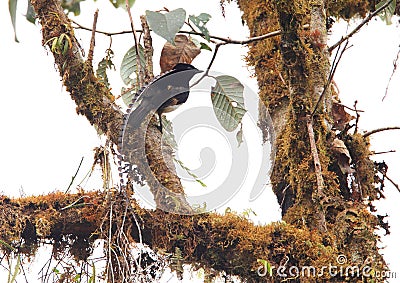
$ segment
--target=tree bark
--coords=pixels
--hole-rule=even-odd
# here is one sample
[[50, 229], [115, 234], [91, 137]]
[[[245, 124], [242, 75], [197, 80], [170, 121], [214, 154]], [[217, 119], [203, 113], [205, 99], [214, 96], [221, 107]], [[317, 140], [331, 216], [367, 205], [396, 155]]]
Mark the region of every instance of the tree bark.
[[[95, 77], [91, 62], [85, 61], [81, 55], [81, 47], [77, 41], [70, 21], [65, 14], [58, 0], [32, 0], [32, 4], [42, 27], [43, 44], [51, 50], [65, 86], [77, 106], [76, 110], [78, 114], [84, 115], [90, 123], [99, 129], [117, 146], [120, 139], [123, 114], [115, 102], [115, 98], [107, 87]], [[144, 178], [149, 177], [149, 183], [157, 205], [160, 209], [168, 207], [168, 212], [175, 209], [189, 214], [191, 209], [185, 198], [183, 187], [174, 169], [172, 153], [162, 155], [161, 146], [161, 135], [154, 125], [150, 124], [147, 132], [142, 134], [147, 137], [140, 145], [133, 142], [129, 146], [131, 153], [138, 152], [142, 149], [142, 155], [128, 160], [137, 162], [139, 174]], [[64, 34], [70, 41], [68, 53], [63, 54], [57, 50], [52, 50], [52, 40]], [[138, 171], [130, 172], [132, 179], [138, 179]], [[174, 199], [166, 203], [164, 199]], [[150, 170], [157, 169], [155, 174]]]
[[[344, 176], [337, 168], [338, 158], [332, 153], [331, 144], [336, 134], [332, 129], [332, 97], [330, 85], [328, 85], [329, 65], [329, 55], [326, 42], [326, 20], [327, 16], [352, 17], [356, 14], [363, 16], [374, 4], [367, 1], [348, 1], [341, 6], [335, 2], [298, 0], [294, 1], [244, 1], [238, 0], [239, 6], [243, 13], [243, 18], [249, 27], [251, 37], [258, 36], [276, 30], [281, 30], [281, 37], [250, 44], [250, 51], [247, 59], [250, 65], [254, 66], [260, 90], [260, 97], [269, 109], [276, 132], [276, 156], [274, 170], [271, 177], [273, 188], [282, 209], [283, 220], [299, 228], [321, 231], [325, 235], [336, 239], [328, 245], [337, 249], [348, 258], [353, 258], [356, 265], [372, 257], [377, 270], [385, 270], [385, 263], [377, 248], [378, 237], [373, 232], [378, 226], [378, 219], [371, 213], [369, 201], [377, 197], [377, 184], [373, 181], [374, 169], [368, 155], [369, 143], [357, 134], [353, 135], [346, 133], [343, 139], [352, 156], [357, 158], [352, 164], [358, 168], [356, 174]], [[359, 187], [363, 188], [363, 202], [356, 195]], [[348, 187], [346, 177], [353, 179], [353, 185]], [[317, 102], [323, 92], [322, 102], [317, 108]], [[309, 24], [310, 30], [303, 29], [304, 24]], [[355, 232], [354, 227], [361, 227], [362, 231]], [[347, 192], [352, 192], [354, 197], [348, 197]], [[350, 216], [354, 212], [355, 219]], [[358, 184], [361, 179], [363, 184]]]

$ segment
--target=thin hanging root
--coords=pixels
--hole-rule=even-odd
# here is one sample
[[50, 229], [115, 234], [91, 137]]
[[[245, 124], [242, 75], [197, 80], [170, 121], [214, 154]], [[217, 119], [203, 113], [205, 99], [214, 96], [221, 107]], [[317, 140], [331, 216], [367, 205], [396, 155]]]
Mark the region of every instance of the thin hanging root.
[[[320, 204], [323, 199], [324, 193], [323, 195], [324, 182], [321, 169], [321, 165], [315, 140], [314, 132], [312, 124], [312, 119], [311, 117], [307, 117], [307, 128], [310, 141], [311, 152], [313, 159], [314, 163], [314, 167], [317, 180], [317, 194]], [[319, 219], [319, 229], [322, 231], [327, 231], [325, 216], [324, 212], [323, 211], [322, 205], [321, 204], [320, 210], [317, 214]]]

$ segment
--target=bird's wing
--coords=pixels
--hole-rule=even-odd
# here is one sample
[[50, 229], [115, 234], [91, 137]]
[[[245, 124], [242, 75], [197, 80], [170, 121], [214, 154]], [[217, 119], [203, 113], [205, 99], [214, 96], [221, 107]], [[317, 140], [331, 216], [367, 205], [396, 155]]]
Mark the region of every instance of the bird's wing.
[[[130, 106], [125, 116], [121, 131], [121, 147], [123, 142], [124, 136], [126, 131], [133, 131], [139, 128], [145, 120], [149, 117], [167, 101], [171, 98], [186, 92], [186, 99], [189, 91], [189, 82], [194, 75], [200, 72], [200, 71], [196, 69], [190, 70], [172, 70], [157, 77], [150, 83], [140, 89], [135, 97], [137, 98]], [[137, 106], [136, 101], [140, 102]], [[136, 104], [137, 108], [133, 108]]]

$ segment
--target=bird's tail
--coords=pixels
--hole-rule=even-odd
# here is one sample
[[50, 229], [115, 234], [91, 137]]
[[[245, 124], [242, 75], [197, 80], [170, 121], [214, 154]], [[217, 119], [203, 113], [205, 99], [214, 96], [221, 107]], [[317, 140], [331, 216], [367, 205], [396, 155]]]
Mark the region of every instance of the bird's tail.
[[129, 121], [127, 121], [127, 125], [133, 130], [134, 130], [138, 129], [149, 116], [150, 112], [148, 108], [143, 105], [139, 104], [137, 108], [133, 110], [129, 116]]

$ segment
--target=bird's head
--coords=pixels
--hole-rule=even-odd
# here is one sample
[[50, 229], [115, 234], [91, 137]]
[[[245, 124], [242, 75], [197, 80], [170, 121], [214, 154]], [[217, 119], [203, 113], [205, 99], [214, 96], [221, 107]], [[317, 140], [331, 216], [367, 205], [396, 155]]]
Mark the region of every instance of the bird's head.
[[194, 70], [201, 72], [201, 71], [197, 69], [197, 68], [190, 64], [184, 63], [179, 63], [175, 65], [172, 69], [172, 70], [177, 71]]
[[170, 72], [170, 74], [174, 76], [174, 81], [179, 82], [178, 86], [184, 86], [188, 85], [190, 80], [197, 74], [203, 72], [192, 65], [185, 63], [177, 63]]

